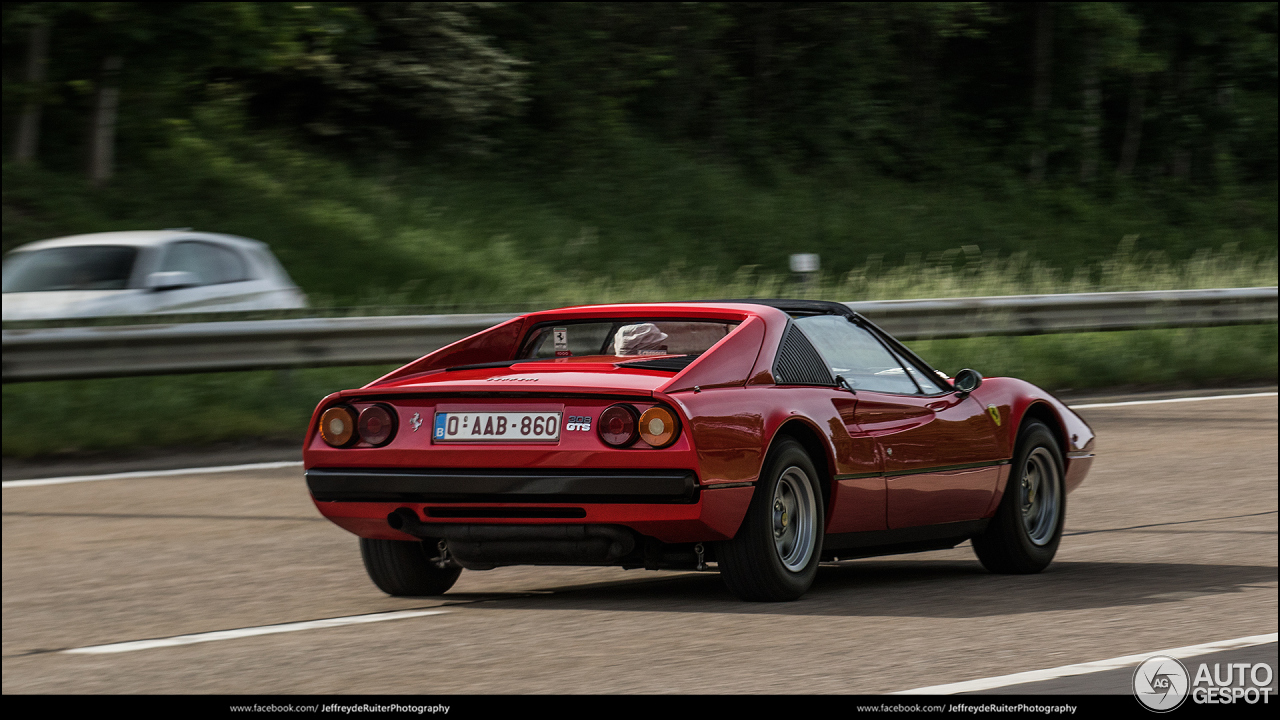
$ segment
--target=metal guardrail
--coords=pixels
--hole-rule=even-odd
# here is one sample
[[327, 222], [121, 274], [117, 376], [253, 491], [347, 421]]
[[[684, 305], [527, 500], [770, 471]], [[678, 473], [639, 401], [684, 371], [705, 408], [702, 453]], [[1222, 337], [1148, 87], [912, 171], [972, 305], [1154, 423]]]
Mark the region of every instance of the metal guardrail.
[[1277, 287], [1001, 296], [926, 300], [873, 301], [844, 303], [900, 339], [949, 338], [998, 335], [1025, 335], [1162, 328], [1175, 328], [1277, 323]]
[[[110, 326], [3, 330], [3, 382], [303, 367], [404, 363], [517, 315], [513, 314], [460, 314], [355, 318], [318, 318], [131, 326]], [[989, 335], [1016, 335], [1277, 323], [1277, 287], [1199, 290], [1097, 293], [856, 302], [845, 303], [900, 339], [953, 338]]]

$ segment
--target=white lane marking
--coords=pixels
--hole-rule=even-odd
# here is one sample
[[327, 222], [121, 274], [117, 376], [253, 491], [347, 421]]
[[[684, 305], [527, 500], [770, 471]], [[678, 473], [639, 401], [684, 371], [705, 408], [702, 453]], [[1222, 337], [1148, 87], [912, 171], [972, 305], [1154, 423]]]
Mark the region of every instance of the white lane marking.
[[236, 472], [240, 471], [282, 469], [302, 466], [302, 461], [288, 461], [284, 462], [271, 462], [235, 465], [155, 471], [140, 471], [98, 475], [70, 476], [38, 479], [3, 481], [0, 485], [5, 488], [27, 487], [108, 480], [178, 476], [198, 474]]
[[414, 610], [331, 618], [319, 620], [235, 629], [136, 641], [116, 643], [63, 650], [63, 654], [108, 654], [217, 641], [264, 635], [404, 619], [447, 613], [443, 610]]
[[1270, 633], [1184, 647], [1154, 651], [1104, 660], [955, 683], [924, 687], [893, 693], [902, 695], [911, 694], [926, 694], [931, 695], [976, 692], [1007, 686], [1099, 672], [1135, 666], [1150, 657], [1156, 655], [1163, 655], [1179, 658], [1185, 658], [1217, 652], [1277, 642], [1277, 633]]
[[[277, 469], [303, 466], [301, 461], [275, 462], [155, 471], [142, 471], [97, 475], [73, 476], [26, 480], [3, 481], [0, 485], [4, 488], [14, 488], [119, 479], [130, 479], [258, 470]], [[1226, 399], [1277, 396], [1277, 391], [1245, 394], [1181, 398], [1072, 405], [1071, 409], [1086, 409], [1107, 407]]]
[[1204, 401], [1241, 398], [1264, 397], [1277, 397], [1277, 391], [1255, 393], [1211, 396], [1132, 401], [1105, 403], [1099, 403], [1075, 405], [1069, 406], [1073, 409], [1083, 409], [1154, 404]]

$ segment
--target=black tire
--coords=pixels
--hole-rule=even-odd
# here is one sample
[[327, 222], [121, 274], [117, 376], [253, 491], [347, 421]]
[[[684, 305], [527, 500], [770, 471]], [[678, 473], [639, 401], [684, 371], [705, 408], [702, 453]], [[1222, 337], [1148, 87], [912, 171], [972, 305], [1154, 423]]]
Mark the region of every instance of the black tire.
[[[766, 462], [745, 519], [733, 540], [718, 543], [716, 556], [723, 581], [732, 593], [746, 601], [788, 601], [797, 599], [809, 589], [816, 575], [822, 549], [825, 513], [818, 473], [807, 453], [798, 442], [788, 438], [777, 442]], [[780, 502], [784, 510], [774, 512]], [[789, 508], [795, 509], [788, 519]]]
[[1061, 539], [1066, 507], [1063, 460], [1059, 446], [1052, 432], [1043, 423], [1031, 421], [1021, 429], [1008, 481], [997, 512], [982, 535], [973, 538], [972, 545], [981, 563], [991, 572], [1005, 574], [1028, 574], [1040, 572], [1050, 564], [1055, 555]]
[[360, 538], [361, 553], [367, 573], [376, 586], [384, 592], [393, 596], [431, 596], [442, 595], [454, 585], [462, 571], [460, 567], [439, 568], [432, 558], [436, 555], [434, 542], [381, 540]]

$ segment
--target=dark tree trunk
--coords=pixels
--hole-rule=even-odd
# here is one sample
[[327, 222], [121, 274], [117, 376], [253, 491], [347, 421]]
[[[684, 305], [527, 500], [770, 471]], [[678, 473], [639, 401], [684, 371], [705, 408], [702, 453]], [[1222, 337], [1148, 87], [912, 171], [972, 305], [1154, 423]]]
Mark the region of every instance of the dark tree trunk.
[[1096, 177], [1098, 164], [1098, 143], [1101, 121], [1097, 40], [1094, 32], [1088, 32], [1084, 40], [1084, 55], [1082, 99], [1081, 146], [1081, 160], [1080, 181], [1085, 184], [1091, 184]]
[[[1188, 181], [1191, 175], [1191, 155], [1190, 144], [1192, 128], [1185, 118], [1179, 118], [1175, 124], [1176, 133], [1172, 155], [1172, 174], [1175, 180]], [[1180, 104], [1187, 102], [1191, 80], [1191, 72], [1190, 61], [1184, 61], [1181, 68], [1176, 72], [1176, 83], [1175, 101]]]
[[775, 95], [773, 81], [777, 71], [773, 64], [774, 47], [778, 10], [777, 3], [767, 3], [760, 9], [756, 26], [755, 53], [756, 89], [755, 97], [757, 118], [767, 127], [771, 120]]
[[92, 122], [89, 161], [89, 178], [93, 185], [100, 186], [113, 176], [114, 168], [114, 142], [118, 111], [119, 95], [119, 72], [122, 66], [122, 58], [118, 56], [109, 56], [104, 59], [102, 75], [96, 97], [96, 104]]
[[42, 21], [31, 27], [26, 63], [25, 74], [28, 96], [24, 104], [15, 142], [14, 159], [18, 164], [33, 164], [37, 156], [42, 110], [42, 97], [47, 65], [49, 30], [48, 21]]
[[1146, 73], [1135, 73], [1132, 78], [1127, 121], [1121, 152], [1120, 162], [1117, 168], [1117, 175], [1124, 177], [1130, 177], [1134, 171], [1141, 143], [1145, 106], [1145, 98], [1147, 78]]
[[1215, 179], [1219, 187], [1233, 185], [1235, 178], [1233, 157], [1230, 151], [1230, 123], [1231, 111], [1234, 89], [1226, 79], [1220, 80], [1216, 94], [1216, 103], [1219, 115], [1219, 120], [1215, 125], [1213, 132], [1213, 143]]
[[1032, 109], [1032, 150], [1030, 160], [1030, 182], [1039, 183], [1044, 179], [1047, 156], [1047, 115], [1051, 97], [1051, 69], [1053, 34], [1053, 8], [1051, 3], [1043, 2], [1038, 5], [1036, 20], [1033, 61], [1034, 71]]
[[914, 98], [910, 122], [914, 125], [914, 153], [911, 159], [917, 173], [924, 172], [932, 155], [931, 151], [941, 113], [941, 96], [936, 75], [935, 60], [937, 53], [936, 36], [927, 25], [921, 23], [916, 27], [913, 40], [915, 48], [910, 64]]

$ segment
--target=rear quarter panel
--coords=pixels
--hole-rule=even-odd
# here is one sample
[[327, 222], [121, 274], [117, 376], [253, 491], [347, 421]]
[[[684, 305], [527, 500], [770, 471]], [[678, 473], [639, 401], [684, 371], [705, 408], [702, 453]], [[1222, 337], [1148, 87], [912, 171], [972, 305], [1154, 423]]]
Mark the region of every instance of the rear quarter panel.
[[750, 385], [744, 388], [728, 388], [698, 393], [677, 393], [670, 397], [688, 419], [692, 441], [698, 455], [702, 480], [707, 484], [758, 481], [770, 449], [777, 443], [780, 433], [806, 432], [820, 451], [810, 445], [813, 463], [824, 476], [828, 532], [847, 532], [885, 529], [885, 478], [877, 476], [843, 480], [837, 477], [843, 474], [878, 474], [882, 463], [871, 438], [850, 436], [832, 397], [839, 392], [825, 387]]

